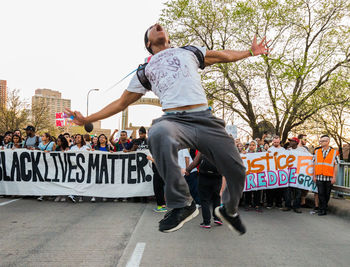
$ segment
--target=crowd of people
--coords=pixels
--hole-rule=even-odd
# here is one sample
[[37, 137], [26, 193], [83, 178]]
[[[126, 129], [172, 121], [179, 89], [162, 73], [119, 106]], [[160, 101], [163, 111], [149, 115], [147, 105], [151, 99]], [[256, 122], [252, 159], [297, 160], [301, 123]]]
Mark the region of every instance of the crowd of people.
[[[286, 212], [292, 210], [297, 213], [302, 213], [301, 208], [313, 208], [312, 214], [327, 215], [327, 205], [330, 195], [331, 185], [335, 183], [335, 170], [339, 160], [336, 151], [329, 146], [330, 139], [326, 134], [320, 138], [320, 147], [308, 149], [306, 135], [302, 134], [290, 139], [283, 145], [279, 136], [273, 136], [272, 140], [268, 140], [265, 134], [261, 137], [243, 144], [239, 139], [235, 140], [236, 146], [240, 154], [263, 152], [282, 152], [286, 150], [294, 150], [314, 154], [315, 168], [314, 180], [317, 185], [319, 194], [315, 194], [315, 201], [314, 206], [309, 206], [305, 199], [309, 191], [291, 187], [244, 192], [239, 205], [247, 211], [263, 212], [264, 208], [269, 209], [278, 208]], [[138, 130], [139, 137], [134, 139], [129, 138], [126, 131], [121, 131], [119, 139], [115, 139], [116, 129], [109, 138], [103, 134], [91, 137], [88, 133], [84, 135], [78, 134], [72, 135], [68, 133], [60, 134], [57, 138], [46, 132], [40, 136], [36, 134], [35, 127], [29, 125], [24, 130], [26, 136], [22, 136], [22, 130], [9, 131], [0, 137], [0, 149], [25, 149], [47, 151], [98, 151], [115, 152], [120, 151], [127, 152], [148, 149], [146, 128], [142, 127]], [[200, 226], [204, 228], [211, 228], [211, 216], [216, 224], [221, 226], [222, 222], [214, 213], [215, 208], [221, 205], [221, 198], [225, 180], [212, 163], [200, 152], [192, 149], [183, 149], [178, 151], [178, 163], [189, 187], [190, 193], [197, 206], [202, 208], [203, 221]], [[153, 184], [157, 206], [153, 211], [160, 212], [167, 212], [164, 188], [164, 181], [158, 172], [152, 156], [148, 156], [154, 173]], [[69, 200], [73, 202], [82, 202], [84, 197], [68, 196], [56, 196], [51, 198], [56, 202]], [[323, 165], [329, 154], [334, 158], [333, 165], [326, 170]], [[132, 201], [141, 202], [148, 202], [148, 197], [133, 197]], [[129, 201], [132, 199], [118, 198], [113, 201]], [[38, 200], [43, 201], [44, 197], [39, 195]], [[91, 196], [90, 201], [95, 202], [96, 198]], [[105, 197], [101, 201], [109, 201]], [[317, 164], [323, 167], [318, 168]]]

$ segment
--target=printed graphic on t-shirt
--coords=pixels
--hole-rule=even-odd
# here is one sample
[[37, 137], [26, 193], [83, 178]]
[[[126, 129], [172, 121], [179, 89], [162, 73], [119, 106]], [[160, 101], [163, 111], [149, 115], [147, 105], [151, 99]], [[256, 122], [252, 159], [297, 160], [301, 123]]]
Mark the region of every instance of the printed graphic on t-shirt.
[[[152, 85], [152, 88], [156, 88], [160, 93], [163, 93], [173, 86], [176, 80], [180, 78], [185, 78], [190, 76], [189, 68], [185, 60], [181, 59], [178, 55], [179, 55], [179, 50], [171, 49], [167, 49], [156, 57], [151, 62], [146, 69], [146, 74], [148, 78]], [[188, 53], [186, 50], [181, 53]]]

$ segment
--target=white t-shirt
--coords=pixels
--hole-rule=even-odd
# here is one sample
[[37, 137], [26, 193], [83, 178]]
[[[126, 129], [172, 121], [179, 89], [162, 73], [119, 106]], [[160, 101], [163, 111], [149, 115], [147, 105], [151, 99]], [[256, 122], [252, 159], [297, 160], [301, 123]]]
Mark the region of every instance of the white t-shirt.
[[278, 148], [277, 148], [273, 146], [272, 146], [267, 150], [272, 153], [276, 152], [280, 153], [286, 150], [282, 147]]
[[[186, 163], [185, 158], [188, 157], [189, 159], [189, 163], [190, 165], [193, 161], [191, 156], [188, 150], [189, 149], [183, 149], [178, 151], [178, 163], [181, 169], [186, 169]], [[198, 170], [195, 168], [191, 170], [191, 174], [193, 172], [195, 172]]]
[[[146, 67], [145, 74], [152, 86], [152, 90], [159, 98], [163, 110], [166, 109], [198, 104], [206, 104], [207, 102], [206, 95], [202, 86], [200, 74], [198, 73], [199, 63], [196, 55], [192, 52], [182, 48], [169, 48], [158, 53], [153, 56]], [[135, 74], [131, 80], [127, 89], [125, 90], [132, 92], [145, 94], [148, 90], [143, 87], [136, 74]], [[202, 47], [196, 46], [203, 53], [204, 57], [206, 53], [206, 48]]]
[[89, 147], [85, 145], [81, 146], [80, 148], [76, 145], [73, 146], [69, 149], [72, 151], [88, 151], [89, 149]]

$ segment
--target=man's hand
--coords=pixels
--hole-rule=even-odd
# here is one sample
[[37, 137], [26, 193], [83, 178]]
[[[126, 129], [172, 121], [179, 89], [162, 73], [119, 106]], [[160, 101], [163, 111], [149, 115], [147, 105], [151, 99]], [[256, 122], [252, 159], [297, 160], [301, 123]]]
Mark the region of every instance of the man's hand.
[[268, 55], [270, 50], [267, 46], [269, 42], [266, 42], [266, 37], [264, 37], [260, 43], [257, 43], [257, 40], [255, 35], [250, 49], [252, 51], [250, 52], [248, 49], [244, 51], [226, 50], [214, 51], [216, 50], [207, 50], [205, 57], [205, 66], [209, 66], [218, 63], [222, 63], [235, 62], [251, 56], [251, 52], [252, 52], [254, 56], [263, 55]]
[[252, 53], [253, 51], [254, 56], [263, 55], [268, 55], [269, 53], [269, 49], [267, 45], [270, 41], [266, 42], [266, 38], [265, 36], [259, 44], [257, 42], [257, 38], [255, 34], [252, 44], [251, 49]]
[[335, 177], [331, 179], [331, 183], [332, 185], [336, 183], [336, 178]]
[[84, 125], [86, 123], [86, 119], [81, 113], [77, 111], [73, 111], [67, 108], [65, 108], [65, 114], [68, 118], [72, 116], [74, 117], [72, 121], [74, 121], [72, 122], [78, 125]]

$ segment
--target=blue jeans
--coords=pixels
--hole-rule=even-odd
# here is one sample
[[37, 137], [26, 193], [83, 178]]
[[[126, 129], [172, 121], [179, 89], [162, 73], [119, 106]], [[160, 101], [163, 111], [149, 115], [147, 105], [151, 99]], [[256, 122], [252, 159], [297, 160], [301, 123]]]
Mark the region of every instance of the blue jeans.
[[190, 193], [195, 202], [200, 205], [201, 204], [199, 196], [198, 187], [198, 178], [197, 171], [193, 172], [191, 172], [188, 176], [184, 176], [189, 187]]

